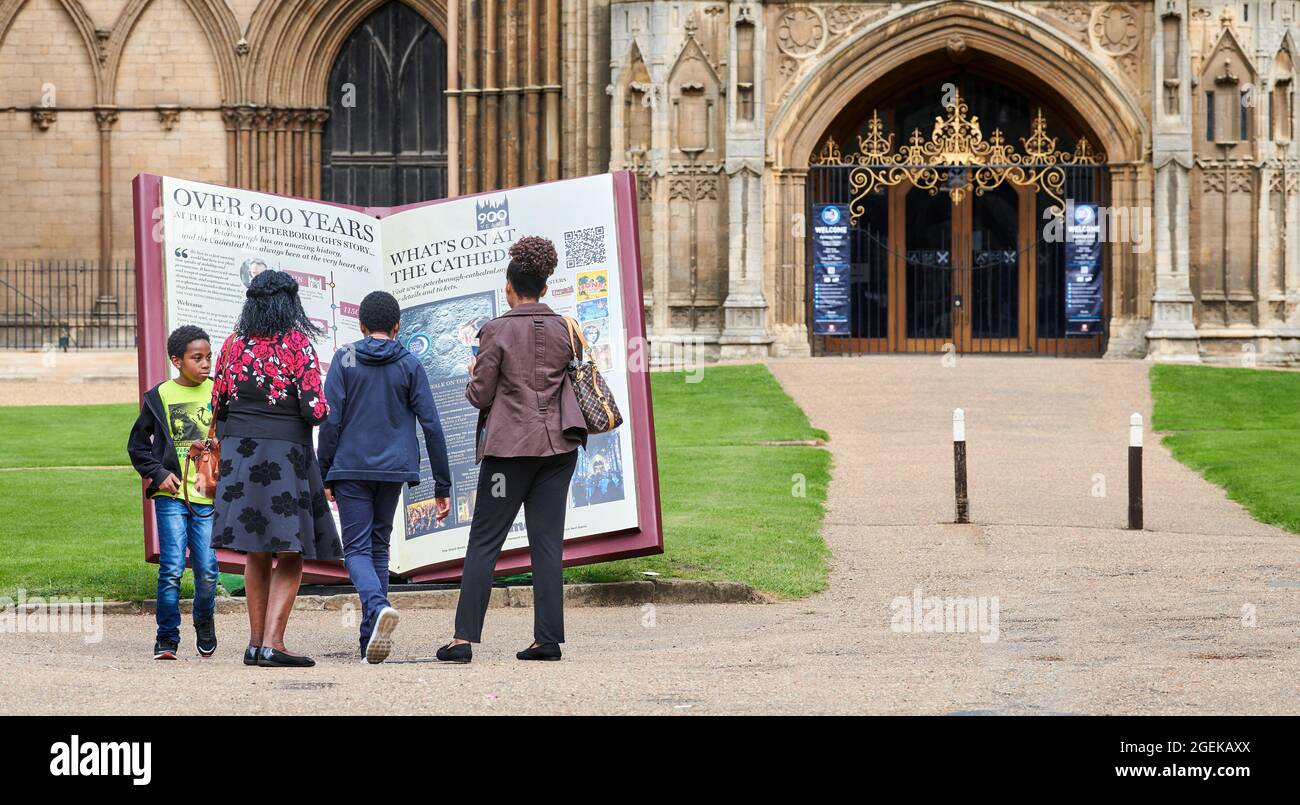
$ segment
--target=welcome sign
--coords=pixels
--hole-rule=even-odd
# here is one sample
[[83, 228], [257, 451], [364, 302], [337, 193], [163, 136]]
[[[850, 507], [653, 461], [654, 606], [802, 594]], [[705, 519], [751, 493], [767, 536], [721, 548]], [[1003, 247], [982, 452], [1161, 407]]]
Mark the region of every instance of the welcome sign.
[[[263, 270], [282, 270], [297, 280], [305, 311], [327, 334], [315, 343], [326, 373], [334, 351], [362, 337], [357, 316], [360, 300], [372, 290], [388, 290], [403, 306], [400, 342], [424, 364], [446, 437], [452, 476], [452, 513], [440, 524], [435, 518], [431, 472], [424, 456], [419, 485], [406, 488], [394, 528], [391, 570], [412, 580], [456, 579], [465, 553], [477, 490], [478, 466], [473, 462], [476, 413], [464, 396], [472, 343], [482, 325], [505, 311], [504, 278], [509, 246], [524, 235], [542, 235], [555, 243], [559, 261], [544, 300], [558, 313], [575, 318], [592, 346], [592, 355], [625, 415], [625, 424], [609, 434], [593, 434], [579, 454], [566, 517], [565, 565], [662, 552], [649, 380], [646, 374], [634, 178], [622, 172], [394, 208], [359, 208], [151, 175], [135, 179], [140, 392], [170, 376], [164, 341], [172, 327], [195, 323], [209, 333], [215, 350], [235, 328], [249, 282]], [[518, 572], [530, 567], [522, 510], [505, 545], [497, 572]], [[340, 563], [308, 562], [308, 575], [321, 580], [347, 577]], [[145, 503], [146, 557], [156, 562], [157, 548], [150, 503]], [[219, 551], [223, 567], [243, 565], [241, 554]]]

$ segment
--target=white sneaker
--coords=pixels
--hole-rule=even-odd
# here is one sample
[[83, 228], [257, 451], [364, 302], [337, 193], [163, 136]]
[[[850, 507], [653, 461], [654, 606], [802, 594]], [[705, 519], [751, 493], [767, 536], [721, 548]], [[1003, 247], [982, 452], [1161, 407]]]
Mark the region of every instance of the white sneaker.
[[389, 656], [393, 646], [392, 634], [398, 624], [399, 616], [398, 611], [390, 606], [386, 606], [379, 613], [371, 636], [367, 645], [365, 661], [371, 665], [381, 663]]

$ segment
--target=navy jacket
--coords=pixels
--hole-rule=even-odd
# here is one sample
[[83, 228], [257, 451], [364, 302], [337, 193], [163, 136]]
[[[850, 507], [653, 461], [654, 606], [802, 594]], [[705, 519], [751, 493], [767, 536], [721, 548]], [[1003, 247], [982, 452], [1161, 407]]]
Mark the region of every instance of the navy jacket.
[[420, 455], [417, 434], [417, 422], [424, 435], [433, 475], [435, 497], [449, 497], [451, 485], [446, 443], [425, 370], [419, 360], [394, 340], [367, 337], [335, 353], [325, 384], [325, 397], [329, 402], [330, 414], [319, 430], [318, 459], [324, 481], [358, 480], [419, 483]]

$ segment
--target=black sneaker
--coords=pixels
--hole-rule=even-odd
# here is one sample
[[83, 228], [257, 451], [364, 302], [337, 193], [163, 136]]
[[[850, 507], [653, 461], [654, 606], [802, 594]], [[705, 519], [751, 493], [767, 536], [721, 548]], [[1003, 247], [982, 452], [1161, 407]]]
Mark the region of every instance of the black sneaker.
[[155, 660], [177, 660], [178, 642], [158, 639], [155, 643], [153, 656]]
[[557, 661], [561, 659], [561, 651], [558, 643], [541, 643], [516, 653], [517, 659], [522, 660], [551, 661]]
[[461, 663], [469, 663], [472, 659], [472, 650], [469, 643], [465, 643], [453, 645], [450, 643], [436, 650], [436, 657], [439, 661]]
[[217, 646], [217, 641], [214, 621], [210, 620], [205, 622], [195, 622], [194, 626], [196, 634], [196, 649], [201, 657], [206, 658], [210, 657], [215, 653]]

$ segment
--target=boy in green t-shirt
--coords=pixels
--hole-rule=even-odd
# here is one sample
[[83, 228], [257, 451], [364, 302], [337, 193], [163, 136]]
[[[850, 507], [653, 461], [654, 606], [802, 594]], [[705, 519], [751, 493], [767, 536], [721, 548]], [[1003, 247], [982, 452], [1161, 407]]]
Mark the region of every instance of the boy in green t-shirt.
[[197, 651], [201, 657], [210, 657], [216, 651], [214, 616], [218, 566], [216, 555], [211, 546], [212, 500], [200, 494], [195, 485], [195, 468], [191, 463], [187, 497], [198, 517], [185, 502], [180, 475], [191, 441], [206, 438], [212, 415], [211, 349], [209, 336], [199, 327], [186, 325], [171, 332], [167, 342], [168, 355], [179, 376], [156, 386], [144, 394], [140, 413], [130, 433], [127, 449], [134, 467], [148, 483], [144, 495], [153, 498], [159, 539], [159, 573], [157, 587], [157, 635], [154, 651], [154, 659], [176, 659], [180, 636], [179, 590], [188, 548], [195, 589], [193, 612]]

